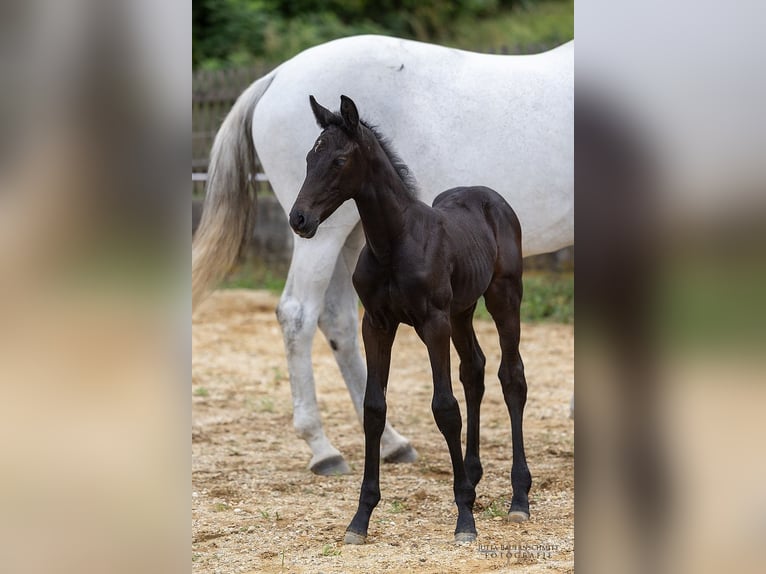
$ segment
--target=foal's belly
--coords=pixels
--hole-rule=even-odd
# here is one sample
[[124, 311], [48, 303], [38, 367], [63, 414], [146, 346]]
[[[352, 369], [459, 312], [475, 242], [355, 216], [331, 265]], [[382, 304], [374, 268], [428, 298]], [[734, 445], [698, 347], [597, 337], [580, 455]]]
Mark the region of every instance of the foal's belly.
[[406, 273], [371, 276], [364, 283], [367, 288], [356, 288], [366, 312], [378, 323], [402, 323], [417, 327], [429, 318], [435, 310], [445, 311], [450, 315], [462, 312], [472, 307], [485, 291], [491, 279], [491, 272], [477, 273], [462, 273], [450, 275], [446, 273], [435, 281], [413, 269]]

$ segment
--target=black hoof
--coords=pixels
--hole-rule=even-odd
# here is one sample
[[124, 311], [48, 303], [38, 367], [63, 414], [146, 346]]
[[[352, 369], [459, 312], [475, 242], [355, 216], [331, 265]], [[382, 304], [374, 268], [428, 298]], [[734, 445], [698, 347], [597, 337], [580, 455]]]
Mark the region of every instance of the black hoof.
[[359, 534], [355, 532], [350, 531], [346, 531], [344, 539], [344, 543], [350, 545], [361, 545], [365, 544], [366, 540], [366, 535]]
[[515, 523], [523, 522], [529, 519], [530, 516], [528, 504], [516, 503], [512, 502], [508, 514], [506, 518], [509, 522], [517, 522]]
[[347, 474], [351, 472], [350, 468], [343, 457], [340, 455], [321, 460], [309, 468], [315, 474], [323, 476], [335, 476]]
[[476, 532], [459, 532], [455, 534], [455, 543], [470, 543], [475, 541], [477, 537]]
[[416, 461], [418, 457], [417, 451], [409, 444], [406, 444], [384, 458], [384, 462], [396, 464], [401, 463], [412, 463]]
[[516, 510], [510, 510], [507, 516], [507, 521], [517, 523], [524, 522], [529, 519], [529, 513], [524, 511]]

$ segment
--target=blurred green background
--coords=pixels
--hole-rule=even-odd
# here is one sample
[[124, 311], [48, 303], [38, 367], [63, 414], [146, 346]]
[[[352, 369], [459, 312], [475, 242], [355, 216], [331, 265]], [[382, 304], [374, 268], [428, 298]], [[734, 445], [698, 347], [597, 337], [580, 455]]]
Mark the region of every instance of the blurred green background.
[[562, 43], [574, 38], [574, 0], [459, 0], [455, 1], [427, 0], [194, 0], [193, 5], [193, 42], [192, 63], [194, 69], [212, 69], [259, 64], [277, 64], [310, 47], [340, 37], [365, 33], [386, 34], [473, 50], [489, 52], [504, 49], [527, 52]]

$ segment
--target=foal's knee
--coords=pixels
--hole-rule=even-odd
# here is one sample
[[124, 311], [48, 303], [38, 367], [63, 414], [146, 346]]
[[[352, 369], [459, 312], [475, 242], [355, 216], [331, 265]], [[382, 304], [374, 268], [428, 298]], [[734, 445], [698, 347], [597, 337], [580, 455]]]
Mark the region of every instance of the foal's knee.
[[374, 400], [370, 400], [366, 398], [364, 404], [363, 427], [366, 435], [378, 436], [382, 435], [385, 425], [387, 409], [385, 401]]
[[512, 361], [502, 361], [498, 372], [498, 376], [502, 385], [504, 393], [525, 403], [527, 396], [527, 384], [525, 378], [523, 363], [520, 358]]
[[483, 389], [483, 383], [486, 360], [483, 355], [478, 355], [470, 361], [462, 361], [460, 365], [460, 380], [465, 384], [469, 384], [479, 386]]

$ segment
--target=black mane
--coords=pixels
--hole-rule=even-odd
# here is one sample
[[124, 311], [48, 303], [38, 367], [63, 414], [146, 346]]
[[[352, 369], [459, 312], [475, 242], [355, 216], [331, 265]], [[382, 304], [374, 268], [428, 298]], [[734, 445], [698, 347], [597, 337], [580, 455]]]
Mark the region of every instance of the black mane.
[[[414, 198], [418, 198], [418, 187], [416, 181], [409, 168], [394, 150], [387, 137], [382, 134], [376, 126], [360, 118], [359, 123], [368, 129], [379, 144], [402, 181], [407, 192]], [[329, 125], [324, 125], [324, 130], [331, 125], [340, 128], [348, 137], [352, 137], [339, 111], [328, 115], [325, 119]]]
[[360, 123], [364, 125], [372, 134], [377, 140], [386, 155], [402, 181], [406, 189], [412, 197], [417, 198], [418, 194], [417, 183], [409, 168], [393, 149], [391, 144], [388, 139], [379, 131], [377, 127], [361, 119]]

